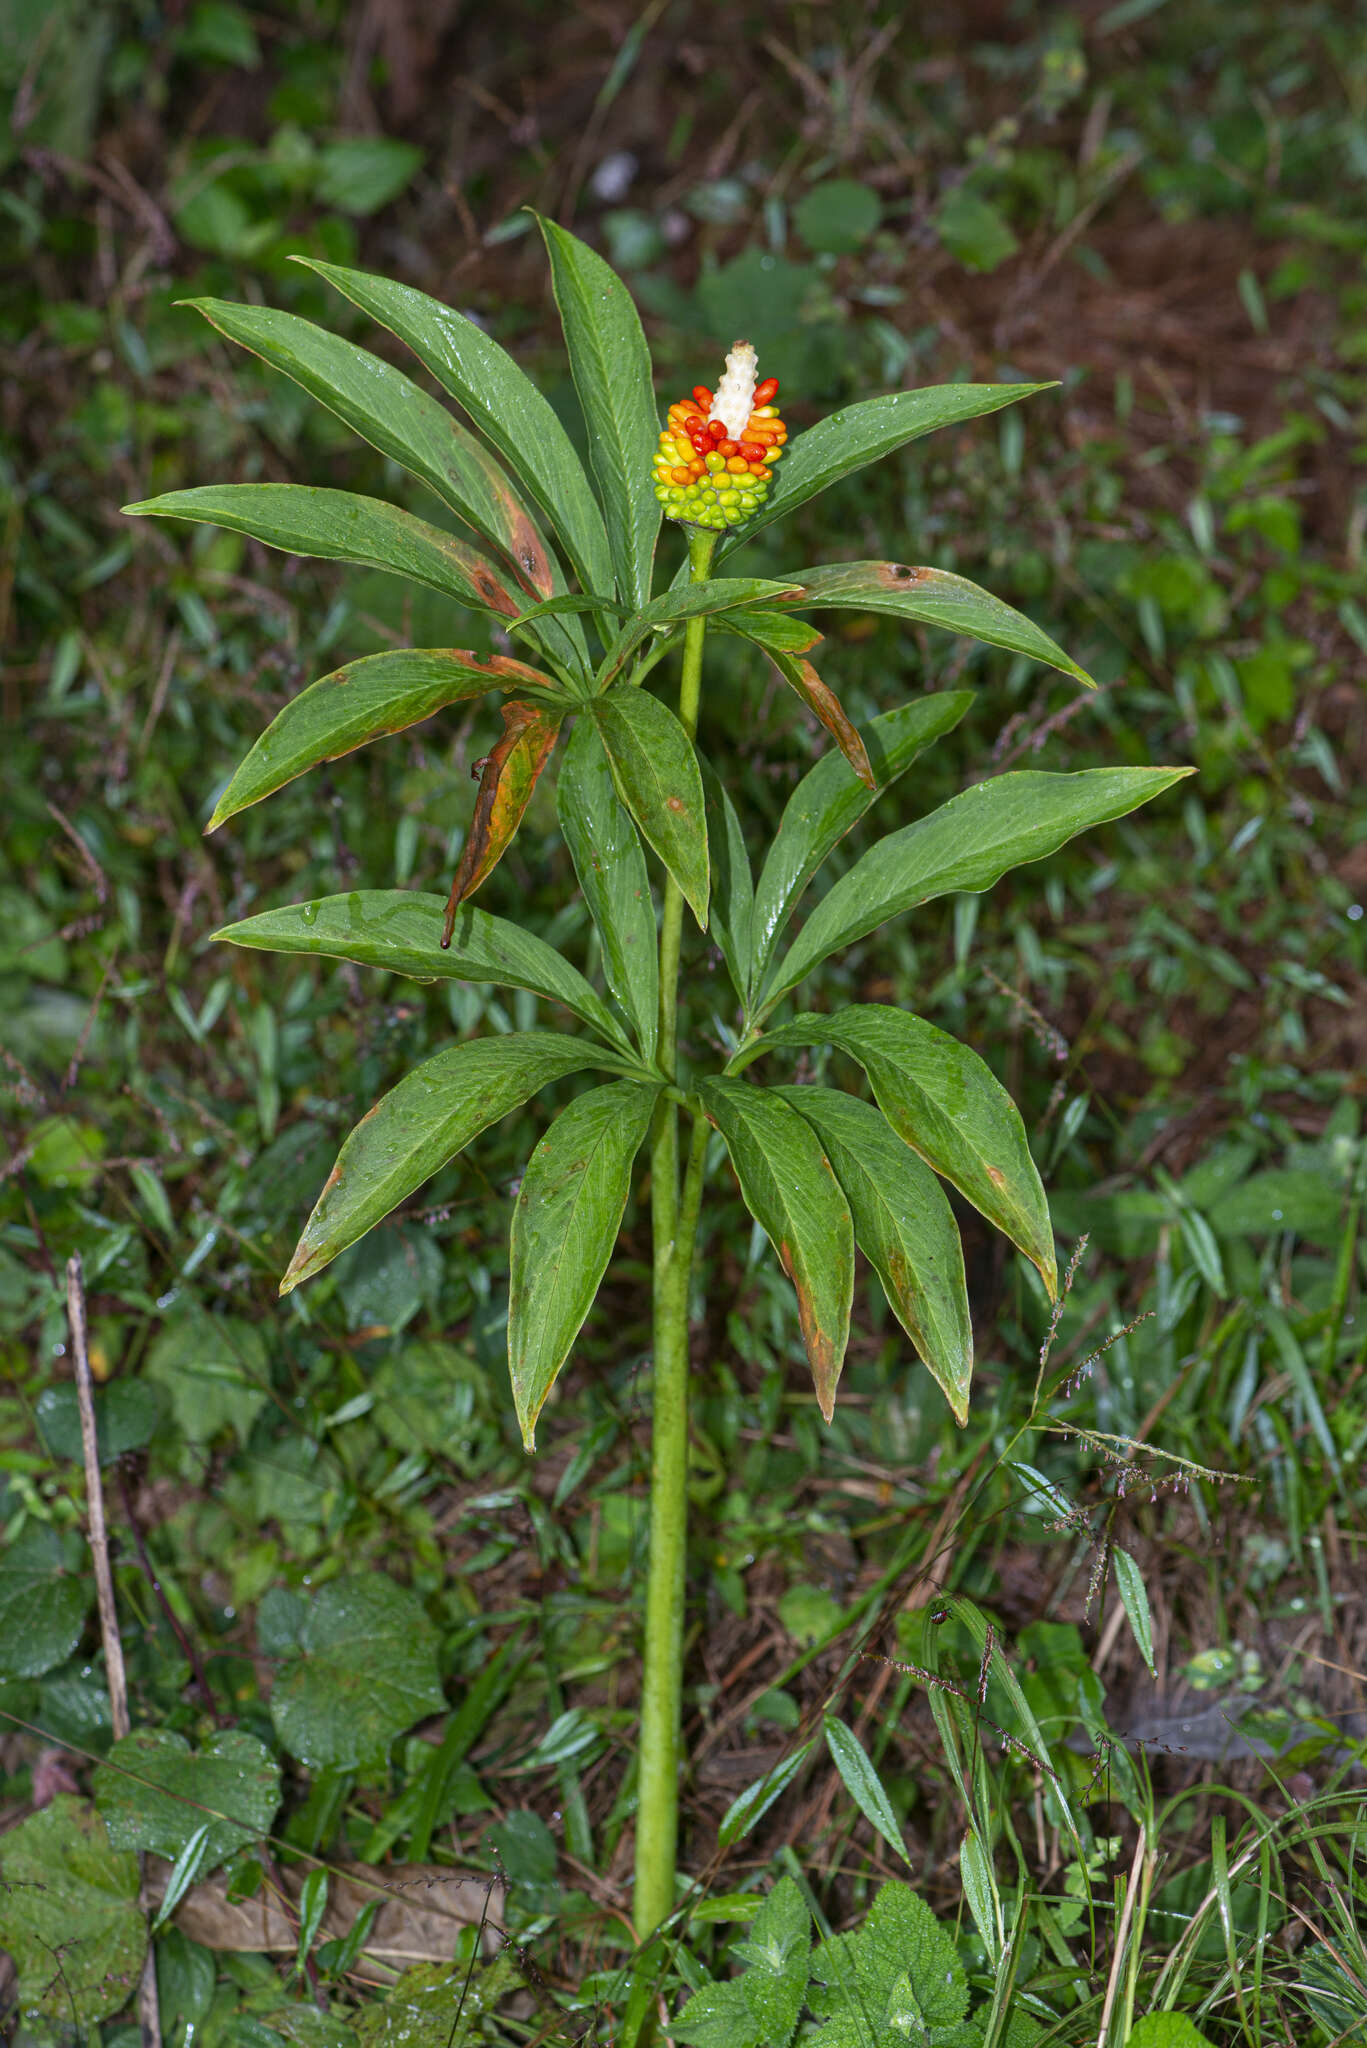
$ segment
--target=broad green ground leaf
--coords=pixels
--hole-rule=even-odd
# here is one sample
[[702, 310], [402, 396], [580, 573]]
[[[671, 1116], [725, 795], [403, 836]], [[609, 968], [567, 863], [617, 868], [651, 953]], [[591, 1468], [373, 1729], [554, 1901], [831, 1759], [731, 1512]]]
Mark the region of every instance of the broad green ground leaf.
[[[490, 2040], [489, 2023], [501, 2002], [525, 1984], [512, 1942], [503, 1945], [493, 1960], [473, 1968], [447, 1962], [426, 1963], [407, 1969], [383, 1996], [362, 2002], [352, 2018], [352, 2032], [363, 2048], [470, 2048]], [[299, 2048], [313, 2048], [311, 2043], [301, 2043]]]
[[[367, 217], [396, 197], [407, 187], [423, 162], [423, 152], [413, 144], [381, 135], [344, 136], [323, 144], [318, 153], [315, 198], [324, 208], [334, 208], [356, 217]], [[210, 9], [199, 8], [192, 19], [201, 22]]]
[[533, 1450], [538, 1415], [590, 1309], [614, 1248], [631, 1185], [633, 1162], [649, 1127], [659, 1089], [620, 1081], [599, 1087], [578, 1098], [555, 1120], [530, 1157], [514, 1209], [510, 1245], [509, 1356], [515, 1407], [526, 1450]]
[[847, 608], [881, 613], [933, 626], [1034, 658], [1094, 688], [1092, 679], [1028, 618], [966, 579], [946, 571], [878, 560], [827, 565], [794, 573], [793, 581], [803, 584], [803, 596], [789, 601], [797, 608]]
[[476, 1457], [496, 1430], [489, 1376], [470, 1347], [435, 1339], [419, 1339], [407, 1342], [384, 1358], [368, 1382], [375, 1401], [370, 1415], [383, 1437], [406, 1455], [421, 1451], [439, 1451], [465, 1471], [471, 1452]]
[[489, 1830], [487, 1839], [497, 1854], [499, 1867], [513, 1885], [546, 1886], [555, 1883], [559, 1854], [555, 1838], [542, 1817], [530, 1808], [515, 1808]]
[[782, 1877], [756, 1913], [748, 1937], [734, 1944], [732, 1953], [745, 1967], [743, 1977], [707, 1984], [693, 1996], [668, 2030], [672, 2038], [693, 2048], [787, 2048], [794, 2035], [806, 1990], [811, 1939], [811, 1915], [793, 1878]]
[[743, 1004], [748, 993], [753, 949], [752, 932], [754, 889], [749, 860], [739, 819], [729, 793], [705, 757], [700, 757], [703, 774], [707, 827], [712, 870], [712, 887], [709, 910], [709, 934], [721, 949], [737, 995]]
[[178, 2038], [177, 2022], [185, 2021], [197, 2029], [210, 2010], [217, 1979], [216, 1959], [212, 1951], [173, 1926], [163, 1929], [157, 1944], [157, 1985], [163, 2040]]
[[[926, 433], [986, 415], [1052, 386], [1045, 384], [952, 384], [887, 394], [840, 409], [792, 439], [767, 501], [746, 525], [741, 540], [819, 494], [835, 482]], [[739, 543], [722, 543], [724, 552]]]
[[[916, 2028], [925, 2042], [934, 2042], [963, 2021], [968, 2005], [968, 1984], [950, 1932], [938, 1923], [929, 1906], [903, 1883], [894, 1881], [881, 1886], [862, 1926], [819, 1943], [813, 1953], [807, 2003], [814, 2016], [827, 2022], [814, 2037], [825, 2048], [885, 2048], [902, 2038], [919, 2046]], [[894, 2001], [900, 2009], [894, 2025], [886, 2024]]]
[[224, 927], [212, 936], [218, 940], [255, 950], [340, 959], [420, 980], [452, 979], [524, 988], [569, 1010], [613, 1043], [625, 1044], [621, 1028], [586, 979], [543, 939], [468, 902], [459, 908], [449, 949], [440, 945], [445, 905], [439, 896], [403, 890], [353, 892], [280, 907]]
[[509, 657], [484, 658], [469, 650], [403, 649], [362, 658], [312, 683], [279, 712], [241, 763], [219, 799], [205, 829], [207, 833], [322, 762], [336, 760], [374, 739], [409, 729], [448, 706], [496, 690], [565, 703], [565, 691], [552, 677]]
[[779, 674], [830, 735], [858, 778], [873, 794], [878, 785], [862, 737], [845, 712], [836, 694], [821, 678], [812, 664], [805, 659], [771, 649], [771, 658]]
[[758, 1015], [764, 1015], [826, 956], [865, 936], [888, 920], [943, 894], [984, 892], [1009, 870], [1052, 854], [1081, 831], [1126, 815], [1194, 771], [1188, 768], [1102, 768], [1067, 775], [1030, 771], [1006, 774], [971, 787], [934, 812], [878, 842], [823, 897], [765, 986]]
[[208, 1831], [200, 1852], [198, 1875], [202, 1877], [240, 1850], [268, 1833], [281, 1799], [280, 1765], [256, 1736], [235, 1728], [212, 1733], [198, 1751], [192, 1751], [184, 1737], [167, 1728], [138, 1728], [116, 1742], [93, 1776], [93, 1794], [115, 1848], [149, 1852], [173, 1861], [197, 1831], [207, 1825]]
[[415, 1594], [377, 1571], [338, 1579], [325, 1585], [310, 1604], [299, 1639], [298, 1654], [279, 1674], [270, 1701], [273, 1724], [284, 1747], [309, 1768], [348, 1767], [376, 1761], [399, 1733], [444, 1707], [437, 1660], [439, 1636]]
[[725, 1139], [747, 1207], [766, 1232], [797, 1293], [800, 1322], [821, 1410], [828, 1423], [833, 1415], [836, 1389], [848, 1338], [853, 1286], [853, 1230], [849, 1208], [820, 1142], [805, 1120], [775, 1093], [736, 1079], [702, 1081], [698, 1091], [707, 1114]]
[[973, 700], [972, 692], [943, 692], [922, 698], [877, 717], [862, 733], [878, 787], [871, 791], [840, 755], [826, 755], [803, 777], [787, 802], [756, 886], [753, 919], [754, 957], [752, 988], [763, 976], [777, 938], [794, 905], [832, 849], [882, 792], [900, 778], [927, 746], [957, 725]]
[[685, 583], [674, 586], [643, 605], [621, 630], [609, 647], [599, 671], [599, 681], [605, 688], [620, 672], [637, 648], [657, 630], [694, 617], [734, 613], [754, 604], [770, 604], [801, 589], [796, 583], [779, 583], [764, 579], [714, 579], [700, 583]]
[[591, 708], [608, 759], [617, 792], [645, 838], [675, 880], [701, 928], [706, 929], [710, 882], [704, 794], [696, 751], [677, 717], [660, 701], [643, 690], [620, 687], [595, 700]]
[[1187, 2015], [1176, 2012], [1154, 2012], [1140, 2019], [1126, 2035], [1124, 2048], [1213, 2048], [1209, 2037], [1200, 2031]]
[[[94, 1389], [94, 1412], [100, 1465], [109, 1465], [130, 1451], [144, 1448], [151, 1440], [165, 1409], [157, 1388], [140, 1379], [121, 1378]], [[35, 1403], [35, 1415], [45, 1444], [53, 1456], [79, 1464], [83, 1456], [78, 1395], [74, 1385], [64, 1383], [46, 1388]], [[0, 1555], [0, 1574], [4, 1567]]]
[[479, 789], [457, 872], [446, 909], [442, 939], [444, 948], [451, 944], [459, 905], [477, 890], [492, 871], [514, 837], [557, 738], [564, 712], [515, 700], [502, 706], [504, 731], [482, 763]]
[[669, 2025], [669, 2037], [672, 2041], [687, 2044], [687, 2048], [763, 2048], [760, 2026], [747, 1998], [744, 1979], [730, 1979], [705, 1984], [689, 1999], [680, 2016]]
[[802, 1014], [768, 1035], [766, 1043], [805, 1046], [824, 1043], [839, 1047], [864, 1067], [880, 1109], [897, 1134], [1030, 1258], [1040, 1272], [1052, 1299], [1057, 1293], [1057, 1264], [1047, 1202], [1016, 1105], [982, 1059], [956, 1039], [916, 1016], [888, 1005], [859, 1005], [828, 1015]]
[[31, 1521], [0, 1551], [0, 1679], [36, 1677], [66, 1661], [80, 1639], [93, 1594], [79, 1540], [47, 1525]]
[[416, 289], [375, 275], [301, 256], [303, 262], [403, 341], [456, 399], [521, 480], [528, 493], [556, 529], [585, 592], [606, 597], [612, 593], [612, 563], [601, 513], [569, 436], [548, 401], [507, 352], [470, 319]]
[[605, 980], [611, 993], [633, 1025], [644, 1057], [653, 1059], [657, 1040], [659, 996], [656, 917], [645, 859], [638, 834], [614, 787], [611, 769], [597, 730], [590, 717], [582, 716], [576, 722], [560, 766], [557, 788], [558, 819], [600, 939]]
[[949, 1202], [936, 1177], [874, 1107], [853, 1096], [829, 1088], [807, 1085], [774, 1090], [811, 1124], [824, 1148], [851, 1209], [856, 1243], [877, 1272], [892, 1309], [947, 1398], [958, 1423], [966, 1423], [973, 1361], [973, 1339], [961, 1241]]
[[535, 1032], [469, 1040], [445, 1050], [415, 1068], [373, 1107], [348, 1137], [307, 1224], [280, 1288], [283, 1294], [314, 1275], [462, 1151], [476, 1134], [520, 1105], [553, 1080], [603, 1062], [595, 1046], [550, 1033]]
[[185, 519], [243, 533], [273, 548], [304, 557], [345, 561], [403, 576], [476, 608], [511, 620], [524, 609], [518, 593], [486, 557], [448, 533], [384, 501], [344, 491], [283, 483], [198, 486], [123, 507], [126, 515]]
[[566, 230], [538, 216], [551, 263], [552, 279], [574, 381], [587, 427], [590, 464], [598, 485], [620, 597], [635, 609], [645, 605], [650, 595], [654, 549], [663, 511], [654, 494], [653, 460], [659, 435], [649, 353], [637, 310], [623, 282], [601, 256]]
[[843, 1783], [867, 1821], [904, 1862], [909, 1862], [901, 1830], [887, 1794], [872, 1762], [857, 1736], [836, 1717], [828, 1713], [823, 1718], [823, 1727], [829, 1752]]
[[138, 1905], [139, 1873], [135, 1856], [112, 1849], [100, 1815], [71, 1796], [59, 1795], [52, 1803], [0, 1836], [0, 1946], [12, 1957], [19, 1976], [18, 2001], [20, 2012], [82, 2031], [118, 2011], [135, 1993], [147, 1946], [147, 1922]]
[[225, 335], [289, 377], [378, 450], [424, 482], [505, 557], [523, 588], [535, 599], [551, 598], [557, 588], [554, 566], [534, 521], [501, 467], [475, 437], [450, 417], [444, 406], [380, 357], [296, 315], [266, 307], [197, 298], [186, 301]]
[[735, 1957], [747, 1966], [742, 1980], [748, 2004], [759, 2025], [763, 2048], [786, 2048], [795, 2032], [807, 1985], [811, 1939], [811, 1916], [799, 1887], [791, 1877], [780, 1878], [751, 1924], [749, 1935], [733, 1945]]
[[168, 1318], [151, 1347], [143, 1367], [144, 1375], [165, 1387], [176, 1422], [191, 1444], [207, 1443], [228, 1427], [244, 1445], [257, 1415], [270, 1397], [270, 1355], [261, 1325], [243, 1317], [213, 1314], [192, 1306]]

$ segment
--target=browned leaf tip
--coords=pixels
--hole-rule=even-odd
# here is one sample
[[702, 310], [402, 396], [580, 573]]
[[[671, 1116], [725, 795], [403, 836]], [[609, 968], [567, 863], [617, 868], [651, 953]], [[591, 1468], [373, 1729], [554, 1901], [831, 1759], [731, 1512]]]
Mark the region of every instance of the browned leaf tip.
[[871, 790], [877, 789], [877, 779], [861, 737], [832, 689], [824, 683], [811, 663], [802, 659], [790, 657], [776, 662], [781, 674], [827, 730], [858, 777]]
[[516, 700], [502, 706], [504, 732], [483, 763], [478, 793], [468, 835], [446, 909], [441, 946], [449, 950], [457, 909], [490, 873], [515, 834], [540, 773], [552, 749], [560, 723], [560, 713]]
[[833, 1419], [836, 1390], [843, 1362], [843, 1347], [838, 1349], [834, 1340], [822, 1329], [816, 1313], [810, 1289], [797, 1274], [788, 1243], [784, 1239], [777, 1248], [781, 1266], [792, 1282], [797, 1296], [801, 1329], [820, 1410], [828, 1425]]

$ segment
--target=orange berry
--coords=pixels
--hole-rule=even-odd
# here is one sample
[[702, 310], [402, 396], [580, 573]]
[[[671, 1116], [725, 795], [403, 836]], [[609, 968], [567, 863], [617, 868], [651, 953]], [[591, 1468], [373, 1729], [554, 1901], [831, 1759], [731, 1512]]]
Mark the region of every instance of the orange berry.
[[700, 385], [693, 387], [692, 396], [695, 403], [704, 413], [710, 410], [713, 400], [713, 392], [706, 387]]
[[726, 460], [726, 470], [733, 474], [744, 474], [749, 472], [749, 465], [739, 453], [733, 453]]
[[671, 469], [670, 476], [672, 483], [682, 486], [690, 482], [690, 471], [688, 467], [680, 465]]

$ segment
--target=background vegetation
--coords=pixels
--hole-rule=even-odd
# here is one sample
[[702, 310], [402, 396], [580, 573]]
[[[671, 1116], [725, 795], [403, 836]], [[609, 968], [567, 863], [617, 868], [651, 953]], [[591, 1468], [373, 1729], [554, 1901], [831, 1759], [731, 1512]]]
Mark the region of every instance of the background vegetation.
[[[1367, 2027], [1362, 1246], [1365, 972], [1367, 57], [1351, 8], [1272, 4], [625, 6], [54, 4], [5, 7], [0, 581], [6, 762], [0, 833], [0, 1798], [5, 2024], [34, 2044], [77, 2033], [125, 2048], [143, 1935], [134, 1852], [194, 1883], [155, 1939], [166, 2039], [235, 2047], [620, 2040], [730, 1968], [731, 1943], [783, 1875], [760, 1951], [863, 1923], [883, 1880], [908, 1879], [966, 1970], [974, 2034], [920, 2011], [904, 2038], [1122, 2043], [1138, 2015], [1181, 2010], [1211, 2043], [1350, 2043]], [[698, 1891], [677, 1945], [633, 1963], [626, 1918], [647, 1424], [645, 1234], [544, 1415], [536, 1461], [519, 1450], [506, 1374], [502, 1245], [529, 1113], [284, 1306], [274, 1286], [342, 1133], [400, 1071], [453, 1033], [528, 1026], [523, 1001], [226, 954], [206, 935], [260, 905], [366, 884], [445, 888], [461, 844], [487, 712], [340, 764], [202, 841], [223, 776], [290, 691], [347, 657], [410, 640], [493, 648], [484, 621], [380, 578], [280, 560], [225, 532], [133, 529], [119, 504], [205, 478], [335, 482], [434, 509], [286, 382], [235, 356], [177, 298], [259, 298], [376, 338], [289, 255], [359, 259], [477, 314], [559, 398], [565, 371], [529, 202], [602, 246], [639, 295], [665, 393], [689, 387], [746, 331], [797, 426], [875, 389], [956, 378], [1059, 378], [1059, 390], [855, 478], [746, 550], [748, 574], [846, 552], [961, 568], [1030, 613], [1102, 681], [1097, 699], [1021, 660], [855, 618], [832, 630], [825, 672], [858, 720], [925, 689], [975, 683], [977, 708], [918, 768], [917, 810], [998, 766], [1193, 761], [1200, 775], [1161, 806], [852, 956], [849, 995], [914, 1005], [979, 1047], [1022, 1102], [1067, 1249], [1089, 1236], [1056, 1331], [1028, 1267], [964, 1214], [980, 1366], [964, 1432], [868, 1288], [833, 1427], [818, 1419], [785, 1282], [736, 1201], [707, 1245], [698, 1290], [685, 1863]], [[63, 1272], [83, 1257], [134, 1734], [111, 1764], [108, 1690], [90, 1586]], [[813, 754], [747, 651], [717, 635], [706, 718], [728, 736], [743, 813], [770, 821]], [[544, 796], [488, 893], [556, 939], [588, 925]], [[1083, 1819], [1077, 1843], [1023, 1744], [1034, 1720]], [[737, 1796], [795, 1758], [772, 1805], [722, 1826]], [[822, 1716], [857, 1734], [882, 1789], [851, 1798], [857, 1770]], [[703, 2041], [768, 2040], [731, 2013]], [[812, 1996], [834, 2045], [866, 2037]], [[993, 1856], [961, 1857], [969, 1810]], [[509, 1944], [473, 1931], [487, 1897]]]

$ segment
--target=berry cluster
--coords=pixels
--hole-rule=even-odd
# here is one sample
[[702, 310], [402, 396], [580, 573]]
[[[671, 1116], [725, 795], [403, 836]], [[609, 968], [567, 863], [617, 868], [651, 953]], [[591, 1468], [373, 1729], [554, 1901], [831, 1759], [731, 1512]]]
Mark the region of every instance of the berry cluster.
[[706, 386], [695, 386], [690, 400], [677, 402], [670, 409], [653, 470], [657, 495], [668, 518], [713, 530], [740, 525], [757, 510], [768, 494], [775, 464], [781, 457], [788, 432], [777, 410], [778, 379], [770, 378], [753, 385], [754, 350], [739, 342], [727, 358], [727, 370], [715, 396]]

